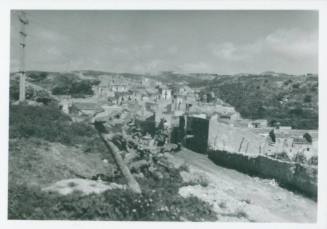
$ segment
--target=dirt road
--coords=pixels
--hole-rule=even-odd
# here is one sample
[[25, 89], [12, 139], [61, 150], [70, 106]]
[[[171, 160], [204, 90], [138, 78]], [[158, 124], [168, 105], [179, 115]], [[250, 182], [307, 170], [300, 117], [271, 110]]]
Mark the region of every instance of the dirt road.
[[199, 154], [189, 150], [184, 149], [175, 156], [184, 160], [189, 164], [191, 169], [196, 171], [200, 171], [206, 174], [210, 181], [208, 187], [201, 187], [200, 185], [192, 187], [187, 187], [179, 191], [184, 195], [194, 195], [212, 204], [214, 209], [217, 213], [220, 221], [245, 221], [268, 222], [316, 222], [317, 203], [310, 199], [282, 188], [272, 180], [263, 179], [252, 177], [234, 170], [218, 166], [208, 159], [206, 155]]

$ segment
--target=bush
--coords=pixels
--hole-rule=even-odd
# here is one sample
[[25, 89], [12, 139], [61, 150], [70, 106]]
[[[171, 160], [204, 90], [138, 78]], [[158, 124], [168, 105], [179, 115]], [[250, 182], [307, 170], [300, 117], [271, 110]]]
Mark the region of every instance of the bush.
[[63, 75], [63, 76], [58, 77], [56, 86], [52, 88], [52, 93], [55, 95], [71, 95], [74, 97], [84, 97], [87, 95], [93, 95], [93, 93], [92, 86], [95, 85], [99, 84], [99, 81], [95, 80], [79, 80], [74, 76], [67, 76]]
[[299, 152], [295, 155], [294, 159], [294, 163], [295, 162], [303, 164], [306, 164], [307, 162], [307, 160], [303, 152]]
[[308, 164], [311, 165], [318, 166], [318, 156], [313, 156], [311, 157], [310, 157], [309, 161], [308, 159]]
[[67, 84], [66, 86], [57, 86], [52, 89], [52, 94], [55, 95], [69, 95], [70, 93], [70, 88]]
[[310, 134], [309, 133], [305, 133], [303, 136], [304, 140], [305, 138], [307, 142], [312, 143], [312, 138]]
[[300, 84], [298, 83], [296, 83], [292, 85], [292, 88], [295, 89], [299, 89], [300, 88]]
[[[17, 80], [10, 80], [10, 99], [11, 101], [15, 101], [19, 99], [19, 81]], [[26, 93], [25, 95], [26, 99], [30, 99], [32, 98], [34, 94], [34, 90], [30, 87], [27, 87], [26, 89]]]
[[46, 79], [48, 74], [47, 72], [30, 72], [32, 73], [28, 73], [27, 76], [30, 80], [34, 82], [38, 82]]

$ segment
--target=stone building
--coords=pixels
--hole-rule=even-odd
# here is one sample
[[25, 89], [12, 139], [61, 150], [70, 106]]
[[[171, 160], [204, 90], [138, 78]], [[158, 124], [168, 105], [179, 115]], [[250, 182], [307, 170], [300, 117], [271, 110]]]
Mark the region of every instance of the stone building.
[[170, 100], [172, 97], [172, 93], [171, 89], [165, 88], [161, 88], [161, 99], [166, 100]]
[[266, 128], [268, 125], [268, 121], [264, 119], [259, 119], [255, 120], [251, 120], [248, 125], [249, 128]]

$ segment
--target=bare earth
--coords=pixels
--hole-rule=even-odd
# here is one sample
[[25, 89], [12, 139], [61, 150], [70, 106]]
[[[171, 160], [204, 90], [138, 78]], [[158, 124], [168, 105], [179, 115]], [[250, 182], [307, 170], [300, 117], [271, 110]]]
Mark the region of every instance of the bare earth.
[[193, 195], [212, 204], [214, 210], [217, 214], [219, 221], [241, 221], [264, 222], [300, 222], [313, 223], [316, 221], [317, 209], [317, 203], [310, 199], [282, 188], [272, 180], [263, 179], [249, 176], [234, 170], [218, 166], [208, 159], [206, 155], [199, 154], [189, 150], [184, 149], [175, 156], [190, 165], [190, 171], [204, 173], [208, 177], [209, 185], [205, 187], [199, 185], [182, 187], [178, 192], [183, 196], [188, 196]]

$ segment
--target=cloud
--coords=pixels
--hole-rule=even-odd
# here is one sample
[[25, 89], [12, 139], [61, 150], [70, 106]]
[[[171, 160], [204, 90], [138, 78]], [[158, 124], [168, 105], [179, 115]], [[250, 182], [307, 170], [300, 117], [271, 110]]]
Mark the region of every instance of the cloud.
[[149, 60], [151, 61], [137, 63], [132, 66], [133, 71], [140, 73], [156, 73], [167, 69], [167, 64], [164, 60], [158, 59], [152, 59], [154, 60]]
[[167, 51], [168, 54], [173, 55], [178, 53], [178, 48], [176, 46], [172, 46], [168, 48]]
[[60, 50], [57, 48], [53, 46], [48, 47], [45, 51], [45, 53], [49, 55], [55, 57], [53, 58], [58, 58], [62, 57], [62, 53], [61, 50]]
[[209, 48], [210, 48], [213, 55], [218, 58], [226, 61], [239, 62], [250, 62], [255, 59], [260, 58], [272, 58], [291, 59], [298, 61], [313, 58], [317, 58], [318, 50], [318, 37], [317, 33], [296, 29], [291, 29], [289, 30], [277, 30], [266, 36], [251, 43], [241, 44], [237, 44], [229, 42], [214, 44], [210, 44]]
[[181, 69], [185, 72], [193, 73], [196, 72], [211, 72], [212, 70], [212, 66], [209, 64], [205, 62], [201, 61], [198, 62], [186, 63], [182, 65], [181, 64]]
[[34, 33], [35, 34], [41, 39], [45, 41], [52, 42], [57, 42], [66, 41], [68, 38], [64, 35], [56, 32], [52, 30], [49, 30], [45, 28], [38, 27]]
[[245, 61], [250, 58], [259, 51], [256, 44], [237, 45], [233, 43], [229, 42], [225, 42], [225, 43], [211, 45], [212, 51], [215, 56], [219, 58], [224, 59], [228, 61]]
[[135, 58], [144, 57], [152, 53], [154, 49], [154, 46], [151, 44], [141, 44], [139, 45], [132, 45], [116, 46], [111, 49], [112, 54], [116, 57], [121, 58], [121, 57], [128, 58]]
[[304, 59], [316, 57], [318, 53], [318, 34], [313, 32], [308, 32], [296, 29], [290, 30], [279, 30], [267, 36], [264, 41], [267, 47], [270, 51], [285, 57], [296, 59]]

